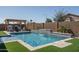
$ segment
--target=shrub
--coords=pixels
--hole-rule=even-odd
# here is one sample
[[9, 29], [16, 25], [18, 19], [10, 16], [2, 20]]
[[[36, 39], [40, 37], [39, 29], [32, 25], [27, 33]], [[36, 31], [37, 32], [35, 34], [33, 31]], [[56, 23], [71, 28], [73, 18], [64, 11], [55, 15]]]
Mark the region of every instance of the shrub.
[[68, 32], [67, 31], [67, 30], [64, 26], [60, 26], [62, 27], [57, 31], [64, 33]]
[[69, 33], [74, 34], [72, 30], [70, 29], [65, 28], [67, 27], [62, 26], [61, 27], [58, 31], [64, 33]]

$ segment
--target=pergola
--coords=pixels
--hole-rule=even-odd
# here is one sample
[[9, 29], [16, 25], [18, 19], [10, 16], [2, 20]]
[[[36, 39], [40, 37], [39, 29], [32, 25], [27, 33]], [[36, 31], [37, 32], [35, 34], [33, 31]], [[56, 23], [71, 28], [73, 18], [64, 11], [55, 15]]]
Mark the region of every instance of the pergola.
[[5, 24], [26, 24], [26, 20], [22, 20], [16, 19], [6, 19], [5, 22]]
[[5, 19], [5, 23], [7, 26], [10, 25], [17, 25], [21, 26], [24, 25], [26, 29], [26, 20], [22, 20], [16, 19]]

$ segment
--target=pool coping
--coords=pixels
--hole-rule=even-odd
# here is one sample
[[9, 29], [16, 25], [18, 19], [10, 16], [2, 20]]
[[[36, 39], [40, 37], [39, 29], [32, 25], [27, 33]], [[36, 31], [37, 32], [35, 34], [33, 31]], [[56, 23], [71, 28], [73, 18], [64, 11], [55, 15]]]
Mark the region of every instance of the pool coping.
[[14, 40], [4, 41], [4, 43], [12, 42], [16, 42], [16, 41], [23, 45], [23, 46], [27, 48], [31, 51], [33, 51], [41, 48], [46, 47], [51, 45], [54, 46], [53, 44], [58, 42], [65, 41], [63, 42], [70, 40], [74, 38], [68, 38], [63, 40], [62, 40], [54, 42], [53, 42], [46, 44], [35, 47], [33, 47], [29, 44], [19, 39], [20, 40]]
[[17, 32], [9, 32], [12, 33], [21, 33], [30, 32], [32, 31], [21, 31]]
[[[32, 30], [32, 32], [45, 34], [52, 35], [62, 36], [67, 37], [71, 37], [71, 34], [67, 33], [56, 32], [52, 32], [52, 34], [49, 30], [49, 32], [44, 32], [42, 31], [41, 33], [41, 30]], [[46, 30], [46, 29], [45, 28], [45, 30]], [[39, 33], [39, 31], [40, 31], [40, 32]]]
[[10, 35], [10, 32], [6, 31], [2, 31], [4, 32], [8, 35]]

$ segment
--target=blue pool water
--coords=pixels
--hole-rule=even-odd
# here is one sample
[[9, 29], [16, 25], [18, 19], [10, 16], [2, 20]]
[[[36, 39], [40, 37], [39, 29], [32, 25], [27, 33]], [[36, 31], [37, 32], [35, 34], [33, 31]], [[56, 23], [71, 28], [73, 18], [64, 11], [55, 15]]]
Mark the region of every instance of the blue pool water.
[[[25, 42], [29, 44], [33, 47], [39, 46], [42, 45], [49, 43], [51, 43], [57, 41], [62, 40], [68, 37], [62, 37], [54, 35], [41, 34], [37, 33], [12, 33], [12, 37], [23, 40]], [[7, 39], [10, 38], [9, 36]]]

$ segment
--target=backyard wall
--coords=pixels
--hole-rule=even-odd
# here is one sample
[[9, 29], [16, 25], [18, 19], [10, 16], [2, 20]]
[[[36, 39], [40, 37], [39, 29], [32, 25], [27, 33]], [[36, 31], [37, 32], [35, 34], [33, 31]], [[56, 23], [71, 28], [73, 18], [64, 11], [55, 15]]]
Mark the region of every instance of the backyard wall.
[[[57, 30], [57, 23], [55, 22], [51, 22], [49, 23], [28, 23], [26, 24], [26, 28], [34, 30], [43, 29], [51, 29], [56, 32]], [[62, 25], [63, 26], [67, 28], [72, 29], [73, 32], [79, 32], [79, 21], [75, 22], [71, 21], [73, 22], [69, 22], [65, 21], [67, 22], [61, 22], [59, 23], [59, 27], [60, 29]], [[6, 24], [0, 24], [0, 30], [6, 30], [7, 26]]]
[[63, 26], [67, 28], [72, 29], [73, 32], [79, 32], [79, 21], [76, 22], [72, 21], [70, 22], [61, 22], [59, 23], [59, 27]]
[[7, 27], [7, 25], [5, 24], [0, 24], [0, 30], [4, 30], [5, 31]]
[[[26, 27], [29, 29], [35, 30], [34, 29], [36, 30], [39, 29], [51, 29], [56, 32], [57, 30], [57, 23], [55, 22], [52, 22], [48, 23], [28, 23]], [[67, 28], [72, 29], [73, 32], [79, 32], [79, 22], [78, 21], [76, 22], [72, 21], [72, 22], [67, 21], [65, 22], [61, 22], [59, 23], [59, 27], [60, 29], [62, 25], [63, 26]]]
[[44, 29], [51, 29], [56, 32], [57, 30], [57, 23], [55, 22], [51, 22], [49, 23], [45, 23], [44, 25]]
[[29, 29], [35, 30], [34, 29], [36, 30], [39, 29], [52, 29], [53, 31], [57, 31], [57, 27], [56, 24], [58, 23], [54, 22], [49, 22], [51, 23], [29, 23], [25, 26]]

